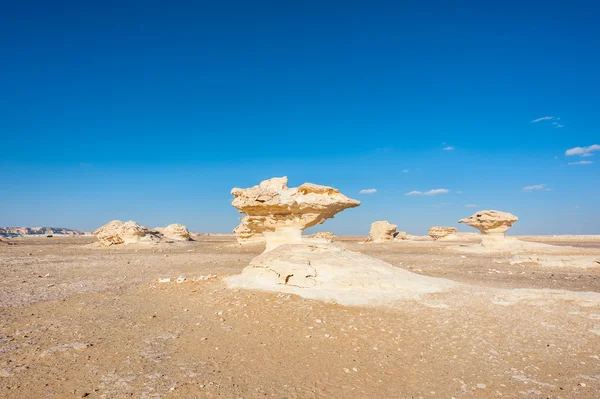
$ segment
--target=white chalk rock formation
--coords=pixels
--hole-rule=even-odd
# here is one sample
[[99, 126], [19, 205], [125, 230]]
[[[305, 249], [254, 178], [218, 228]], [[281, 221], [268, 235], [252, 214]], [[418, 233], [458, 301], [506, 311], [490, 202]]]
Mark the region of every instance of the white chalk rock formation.
[[165, 237], [165, 238], [178, 241], [191, 241], [191, 235], [186, 226], [179, 224], [172, 224], [164, 228], [160, 227], [154, 229]]
[[372, 223], [369, 237], [366, 242], [378, 243], [389, 242], [393, 241], [396, 232], [397, 226], [390, 223], [386, 221], [377, 221]]
[[278, 246], [287, 243], [301, 243], [302, 230], [323, 223], [325, 220], [346, 209], [359, 206], [361, 202], [347, 197], [334, 188], [307, 183], [295, 188], [287, 188], [288, 177], [281, 177], [263, 181], [259, 185], [246, 189], [234, 188], [231, 193], [235, 198], [231, 204], [242, 213], [247, 215], [241, 219], [242, 224], [255, 233], [262, 233], [266, 240], [266, 251], [272, 250]]
[[255, 289], [292, 293], [308, 298], [330, 301], [345, 305], [367, 305], [371, 306], [388, 305], [400, 300], [413, 299], [417, 300], [426, 295], [446, 291], [459, 285], [449, 280], [429, 277], [413, 273], [372, 257], [348, 250], [334, 244], [286, 244], [264, 253], [253, 259], [240, 275], [228, 277], [224, 280], [231, 287]]
[[431, 237], [435, 240], [444, 239], [448, 240], [451, 239], [456, 239], [458, 238], [455, 234], [457, 230], [456, 228], [450, 227], [434, 226], [429, 229], [428, 234]]
[[121, 244], [150, 243], [159, 242], [161, 238], [160, 234], [143, 226], [141, 226], [135, 222], [131, 221], [125, 223], [119, 220], [115, 220], [108, 223], [96, 230], [92, 232], [98, 239], [102, 246], [108, 246]]
[[493, 248], [499, 248], [503, 247], [505, 238], [505, 232], [519, 219], [516, 216], [506, 212], [491, 210], [484, 210], [478, 212], [467, 218], [459, 220], [459, 223], [464, 223], [481, 231], [482, 235], [482, 239], [481, 243], [484, 247]]
[[265, 238], [263, 234], [255, 231], [246, 226], [241, 222], [233, 231], [239, 244], [242, 245], [261, 244], [265, 242]]

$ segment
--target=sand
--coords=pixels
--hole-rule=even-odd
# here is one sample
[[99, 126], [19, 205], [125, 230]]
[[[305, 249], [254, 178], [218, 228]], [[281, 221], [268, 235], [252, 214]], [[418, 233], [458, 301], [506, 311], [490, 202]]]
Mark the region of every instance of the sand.
[[[393, 307], [342, 306], [289, 294], [227, 288], [223, 278], [238, 274], [263, 248], [237, 246], [234, 237], [205, 237], [176, 245], [97, 249], [90, 237], [9, 239], [17, 245], [0, 245], [0, 398], [324, 398], [463, 398], [467, 397], [594, 398], [600, 389], [600, 268], [544, 267], [531, 263], [510, 264], [506, 255], [458, 253], [448, 249], [457, 242], [407, 242], [359, 245], [365, 237], [336, 237], [336, 243], [423, 276], [444, 278], [471, 288], [430, 294], [424, 299], [403, 301]], [[600, 242], [592, 238], [528, 237], [530, 241], [579, 247], [581, 253], [597, 252]], [[157, 279], [187, 277], [183, 283], [159, 283]], [[570, 256], [579, 249], [563, 249]]]

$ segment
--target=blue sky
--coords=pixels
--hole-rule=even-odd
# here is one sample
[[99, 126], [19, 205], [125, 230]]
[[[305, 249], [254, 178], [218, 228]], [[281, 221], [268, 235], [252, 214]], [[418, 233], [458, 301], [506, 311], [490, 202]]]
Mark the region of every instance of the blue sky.
[[[0, 153], [0, 226], [48, 226], [93, 229], [113, 219], [132, 220], [151, 226], [181, 223], [196, 231], [227, 232], [235, 227], [239, 214], [231, 205], [230, 188], [251, 186], [266, 178], [287, 175], [293, 187], [306, 181], [333, 186], [363, 203], [314, 229], [342, 234], [366, 234], [373, 220], [388, 220], [411, 234], [423, 234], [432, 225], [457, 226], [457, 220], [483, 208], [509, 211], [520, 217], [511, 234], [600, 234], [600, 153], [593, 145], [600, 144], [600, 56], [600, 6], [591, 1], [554, 1], [544, 2], [416, 1], [280, 2], [139, 2], [23, 1], [4, 5], [0, 20]], [[404, 195], [439, 189], [449, 190], [435, 195]], [[568, 148], [587, 148], [566, 156]], [[358, 194], [364, 189], [377, 189], [373, 194]]]

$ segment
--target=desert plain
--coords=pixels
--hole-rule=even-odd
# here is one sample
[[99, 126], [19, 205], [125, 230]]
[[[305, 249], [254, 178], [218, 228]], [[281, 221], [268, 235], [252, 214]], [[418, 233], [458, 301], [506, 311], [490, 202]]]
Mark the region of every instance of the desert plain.
[[[384, 306], [349, 306], [283, 293], [227, 287], [226, 277], [237, 275], [264, 249], [264, 244], [240, 246], [234, 236], [204, 235], [182, 243], [97, 247], [96, 237], [4, 238], [0, 246], [0, 398], [479, 398], [596, 398], [600, 391], [600, 269], [596, 267], [546, 266], [531, 262], [510, 264], [507, 254], [460, 252], [456, 247], [473, 245], [470, 237], [460, 241], [408, 241], [362, 244], [366, 237], [334, 237], [334, 244], [375, 258], [418, 275], [446, 279], [458, 284], [458, 288]], [[520, 236], [520, 240], [554, 245], [556, 255], [600, 255], [600, 236]]]

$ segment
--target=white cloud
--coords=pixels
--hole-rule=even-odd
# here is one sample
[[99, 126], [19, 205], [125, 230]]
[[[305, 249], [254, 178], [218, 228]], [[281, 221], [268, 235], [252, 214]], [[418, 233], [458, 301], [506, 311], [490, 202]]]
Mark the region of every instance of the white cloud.
[[578, 206], [574, 206], [575, 209], [579, 209], [581, 207], [577, 205]]
[[475, 208], [478, 206], [475, 204], [468, 204], [466, 205], [465, 206], [465, 207], [470, 208]]
[[433, 189], [426, 192], [416, 191], [412, 191], [405, 194], [403, 195], [408, 196], [415, 196], [420, 195], [433, 196], [441, 194], [445, 194], [449, 192], [449, 190], [445, 189]]
[[401, 172], [406, 173], [410, 172], [408, 171], [410, 170], [405, 169]]
[[540, 185], [535, 185], [527, 186], [522, 189], [522, 191], [529, 192], [537, 190], [544, 190], [546, 186], [545, 184], [538, 184]]
[[565, 151], [565, 155], [568, 156], [578, 155], [583, 156], [589, 156], [593, 155], [592, 152], [599, 151], [600, 151], [600, 145], [596, 144], [586, 147], [576, 147], [568, 149]]
[[594, 161], [590, 161], [582, 160], [583, 161], [573, 162], [567, 163], [570, 165], [586, 165], [594, 163], [592, 162]]
[[446, 146], [448, 147], [444, 147], [443, 150], [446, 151], [450, 151], [454, 150], [454, 147], [450, 146]]
[[359, 191], [359, 194], [372, 194], [376, 193], [377, 190], [373, 188], [371, 189], [363, 189]]
[[447, 189], [433, 189], [424, 193], [424, 195], [431, 196], [448, 193], [450, 191]]
[[552, 120], [555, 118], [552, 116], [545, 116], [531, 121], [531, 123], [536, 123], [547, 120]]
[[555, 128], [562, 128], [565, 126], [557, 122], [552, 122], [552, 124], [553, 124]]

